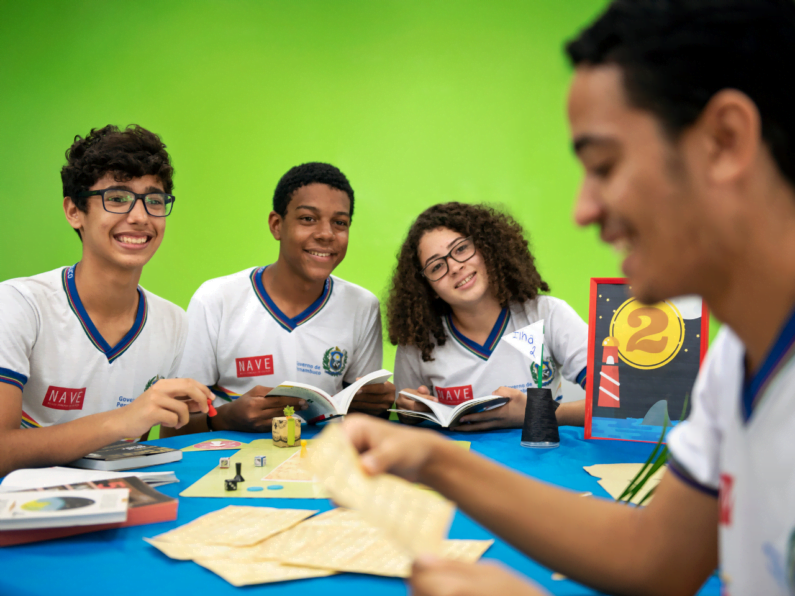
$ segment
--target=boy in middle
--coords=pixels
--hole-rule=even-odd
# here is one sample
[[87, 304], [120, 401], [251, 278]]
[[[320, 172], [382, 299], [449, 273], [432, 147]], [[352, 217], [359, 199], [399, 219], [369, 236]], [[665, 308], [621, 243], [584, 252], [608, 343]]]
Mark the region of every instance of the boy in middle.
[[[299, 412], [307, 407], [303, 399], [267, 396], [273, 387], [286, 380], [311, 384], [333, 395], [362, 376], [382, 367], [382, 332], [378, 298], [367, 290], [330, 274], [345, 258], [354, 204], [354, 192], [342, 171], [326, 163], [307, 163], [291, 169], [278, 181], [268, 222], [271, 233], [280, 244], [278, 260], [274, 264], [251, 269], [205, 282], [194, 294], [188, 308], [189, 331], [179, 376], [192, 378], [209, 386], [216, 395], [217, 416], [210, 420], [204, 413], [193, 416], [189, 424], [175, 432], [182, 434], [212, 430], [268, 431], [274, 417], [281, 416], [284, 406], [291, 405]], [[353, 401], [349, 410], [383, 416], [394, 401], [395, 391], [391, 383], [363, 386]]]

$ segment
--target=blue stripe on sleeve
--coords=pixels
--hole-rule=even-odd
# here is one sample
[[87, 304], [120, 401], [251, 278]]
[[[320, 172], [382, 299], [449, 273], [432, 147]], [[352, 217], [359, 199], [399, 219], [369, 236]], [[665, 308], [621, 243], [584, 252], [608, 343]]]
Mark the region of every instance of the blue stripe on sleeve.
[[17, 387], [22, 391], [28, 380], [28, 377], [22, 374], [12, 370], [0, 367], [0, 382], [6, 383]]
[[584, 390], [587, 379], [587, 367], [582, 369], [576, 378], [576, 383], [582, 387]]

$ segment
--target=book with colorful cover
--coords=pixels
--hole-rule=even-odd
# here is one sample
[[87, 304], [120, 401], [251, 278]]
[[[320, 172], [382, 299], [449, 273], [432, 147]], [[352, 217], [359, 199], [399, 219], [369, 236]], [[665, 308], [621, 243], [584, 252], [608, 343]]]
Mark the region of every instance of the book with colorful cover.
[[182, 459], [182, 452], [174, 449], [140, 443], [132, 443], [124, 441], [119, 441], [88, 454], [82, 458], [67, 464], [71, 467], [83, 468], [106, 471], [122, 470], [145, 467], [178, 461]]
[[[101, 530], [156, 523], [176, 520], [178, 505], [177, 499], [167, 496], [152, 488], [137, 477], [126, 477], [36, 489], [38, 491], [62, 491], [120, 489], [129, 489], [128, 509], [126, 521], [121, 522], [81, 526], [19, 530], [0, 530], [0, 547], [52, 539]], [[14, 495], [13, 491], [4, 495]]]

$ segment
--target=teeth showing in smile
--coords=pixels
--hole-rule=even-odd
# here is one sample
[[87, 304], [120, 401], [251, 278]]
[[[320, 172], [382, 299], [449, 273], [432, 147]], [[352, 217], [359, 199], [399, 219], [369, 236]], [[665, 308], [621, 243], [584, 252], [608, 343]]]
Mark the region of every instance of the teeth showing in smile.
[[613, 249], [618, 255], [623, 256], [627, 255], [631, 249], [631, 245], [630, 241], [626, 238], [620, 238], [611, 243]]
[[147, 237], [138, 237], [122, 236], [117, 237], [120, 242], [128, 244], [145, 244], [150, 239]]
[[456, 285], [455, 288], [459, 288], [467, 283], [474, 277], [475, 273], [474, 272], [471, 274]]
[[308, 249], [309, 254], [320, 257], [327, 257], [331, 256], [331, 253], [323, 253], [315, 251], [309, 250]]

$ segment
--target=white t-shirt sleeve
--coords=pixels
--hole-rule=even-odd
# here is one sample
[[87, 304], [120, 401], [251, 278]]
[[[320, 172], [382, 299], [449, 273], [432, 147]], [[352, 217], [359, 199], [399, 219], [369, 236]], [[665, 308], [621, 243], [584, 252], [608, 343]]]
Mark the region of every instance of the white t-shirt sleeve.
[[579, 382], [581, 373], [587, 368], [588, 326], [580, 317], [573, 308], [564, 301], [559, 299], [554, 299], [545, 327], [545, 343], [550, 346], [554, 360], [561, 365], [561, 375], [570, 382]]
[[394, 384], [398, 392], [405, 389], [416, 389], [423, 384], [432, 390], [430, 380], [422, 375], [421, 356], [421, 351], [413, 346], [398, 346], [397, 348], [394, 369]]
[[692, 410], [687, 420], [677, 425], [668, 435], [667, 442], [671, 457], [669, 463], [674, 472], [689, 484], [693, 481], [710, 491], [717, 491], [719, 484], [719, 457], [722, 435], [720, 428], [718, 411], [722, 390], [721, 375], [721, 357], [725, 334], [722, 330], [709, 352], [694, 385], [692, 396]]
[[185, 347], [189, 328], [186, 313], [180, 308], [178, 308], [177, 321], [177, 335], [175, 339], [175, 350], [172, 365], [169, 371], [168, 378], [174, 378], [178, 376]]
[[1, 284], [0, 292], [0, 381], [10, 384], [22, 389], [27, 381], [30, 374], [30, 359], [34, 345], [37, 339], [39, 326], [39, 317], [36, 309], [19, 290], [6, 284]]
[[218, 314], [208, 305], [200, 287], [190, 301], [187, 312], [188, 327], [186, 341], [179, 370], [178, 376], [182, 378], [191, 378], [208, 386], [214, 386], [219, 378], [216, 349], [218, 339], [219, 327]]
[[350, 384], [355, 382], [357, 378], [382, 368], [383, 352], [382, 330], [379, 304], [377, 299], [373, 298], [373, 303], [370, 307], [366, 323], [354, 349], [350, 364], [346, 367], [344, 381]]

